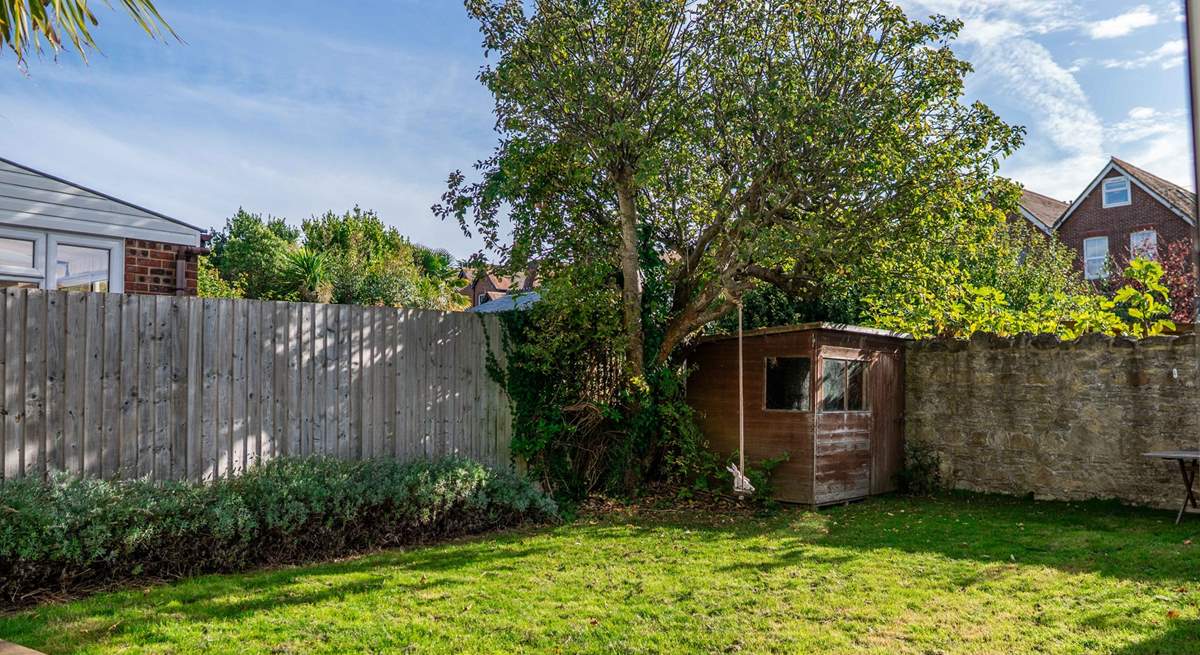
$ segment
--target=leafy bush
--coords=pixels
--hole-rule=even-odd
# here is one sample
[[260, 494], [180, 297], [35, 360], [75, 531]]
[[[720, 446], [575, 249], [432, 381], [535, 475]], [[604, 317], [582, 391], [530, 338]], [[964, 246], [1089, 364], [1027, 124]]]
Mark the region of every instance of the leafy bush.
[[114, 482], [61, 476], [50, 481], [20, 480], [0, 483], [0, 597], [13, 601], [31, 594], [140, 575], [181, 576], [210, 571], [233, 571], [256, 565], [305, 561], [376, 548], [550, 519], [556, 515], [556, 505], [526, 480], [461, 459], [407, 463], [390, 460], [359, 462], [317, 458], [277, 460], [252, 469], [239, 477], [207, 484], [134, 481]]
[[939, 452], [924, 443], [909, 440], [905, 445], [905, 466], [897, 475], [897, 483], [901, 492], [913, 495], [930, 495], [943, 489], [944, 485], [941, 475], [941, 462]]

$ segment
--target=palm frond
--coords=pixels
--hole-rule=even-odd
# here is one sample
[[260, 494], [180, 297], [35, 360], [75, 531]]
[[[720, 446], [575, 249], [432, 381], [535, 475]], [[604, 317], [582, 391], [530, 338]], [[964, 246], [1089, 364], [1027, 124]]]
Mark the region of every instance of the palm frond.
[[[86, 61], [88, 51], [98, 48], [91, 30], [100, 23], [89, 7], [87, 0], [0, 0], [0, 50], [7, 48], [15, 54], [19, 65], [23, 65], [30, 52], [42, 53], [44, 41], [56, 53], [68, 48], [73, 49]], [[121, 5], [138, 26], [154, 39], [167, 36], [179, 38], [154, 5], [152, 0], [121, 0]], [[111, 7], [109, 0], [104, 1]]]

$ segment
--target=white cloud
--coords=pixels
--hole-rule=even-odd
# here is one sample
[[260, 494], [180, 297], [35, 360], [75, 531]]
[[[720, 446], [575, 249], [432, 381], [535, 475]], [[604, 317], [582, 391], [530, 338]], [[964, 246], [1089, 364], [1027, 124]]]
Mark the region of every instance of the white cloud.
[[1065, 63], [1060, 65], [1049, 50], [1039, 43], [1042, 35], [1075, 30], [1096, 38], [1112, 38], [1153, 24], [1176, 20], [1182, 0], [1163, 0], [1154, 6], [1158, 14], [1143, 4], [1105, 21], [1087, 22], [1088, 5], [1071, 0], [901, 0], [911, 16], [939, 12], [965, 20], [960, 40], [967, 47], [962, 54], [974, 64], [976, 72], [968, 81], [968, 94], [985, 100], [1003, 98], [1002, 104], [1017, 110], [1016, 120], [1028, 122], [1027, 144], [1002, 166], [1002, 173], [1025, 184], [1028, 188], [1068, 201], [1076, 196], [1114, 154], [1190, 188], [1190, 128], [1185, 112], [1134, 106], [1127, 115], [1109, 124], [1101, 119], [1074, 73], [1092, 65], [1126, 69], [1157, 67], [1166, 69], [1181, 65], [1186, 48], [1182, 40], [1169, 40], [1153, 51], [1134, 53], [1126, 59], [1097, 60], [1087, 46], [1072, 45], [1072, 49], [1057, 51]]
[[1155, 25], [1160, 18], [1146, 5], [1140, 5], [1131, 10], [1112, 18], [1098, 21], [1088, 24], [1085, 29], [1088, 34], [1094, 39], [1107, 39], [1125, 36], [1138, 29]]
[[1176, 39], [1164, 43], [1158, 48], [1153, 51], [1128, 59], [1106, 59], [1101, 64], [1106, 68], [1131, 70], [1144, 68], [1157, 64], [1164, 70], [1167, 70], [1184, 65], [1186, 53], [1186, 43], [1184, 39]]
[[[464, 255], [478, 248], [453, 224], [439, 221], [429, 210], [444, 190], [448, 171], [469, 167], [493, 142], [490, 96], [473, 80], [475, 62], [416, 56], [402, 49], [341, 41], [319, 35], [233, 25], [187, 16], [173, 19], [189, 34], [189, 45], [166, 48], [138, 40], [131, 48], [82, 68], [67, 62], [36, 67], [29, 78], [0, 77], [0, 153], [7, 157], [204, 227], [218, 227], [238, 208], [284, 216], [294, 223], [324, 210], [344, 210], [356, 205], [377, 210], [383, 219], [414, 240]], [[128, 65], [138, 48], [151, 52], [150, 64]]]

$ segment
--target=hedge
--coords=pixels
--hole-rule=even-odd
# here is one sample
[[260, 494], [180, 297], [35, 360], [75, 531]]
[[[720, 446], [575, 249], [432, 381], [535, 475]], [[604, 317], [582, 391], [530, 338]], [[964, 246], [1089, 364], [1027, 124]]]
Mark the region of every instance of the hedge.
[[380, 547], [413, 543], [537, 521], [551, 520], [558, 513], [554, 502], [523, 478], [461, 459], [405, 463], [389, 460], [350, 462], [326, 458], [284, 459], [257, 466], [238, 477], [206, 484], [135, 481], [116, 482], [61, 476], [48, 481], [19, 480], [0, 483], [0, 599], [14, 602], [37, 595], [140, 576], [175, 577], [208, 572], [230, 572], [263, 565], [312, 561]]

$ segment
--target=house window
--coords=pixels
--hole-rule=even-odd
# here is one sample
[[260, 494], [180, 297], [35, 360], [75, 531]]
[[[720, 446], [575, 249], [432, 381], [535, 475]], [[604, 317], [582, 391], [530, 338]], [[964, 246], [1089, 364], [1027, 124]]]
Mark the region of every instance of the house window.
[[811, 359], [803, 357], [778, 357], [765, 359], [765, 375], [766, 379], [765, 408], [769, 410], [808, 411], [810, 406]]
[[0, 287], [36, 288], [74, 291], [123, 292], [123, 242], [118, 239], [105, 239], [55, 233], [47, 233], [0, 227]]
[[1107, 276], [1108, 252], [1108, 237], [1092, 237], [1084, 240], [1083, 244], [1084, 258], [1084, 268], [1085, 278], [1089, 280], [1102, 279]]
[[1129, 179], [1125, 177], [1116, 177], [1104, 180], [1103, 185], [1103, 207], [1108, 208], [1124, 206], [1131, 204], [1131, 192]]
[[1154, 259], [1158, 256], [1157, 235], [1154, 230], [1146, 230], [1133, 233], [1130, 237], [1130, 254], [1131, 258], [1142, 257], [1148, 259]]
[[866, 410], [865, 383], [867, 362], [860, 360], [850, 360], [826, 358], [822, 360], [823, 368], [821, 380], [822, 394], [821, 408], [823, 412], [837, 412], [860, 411]]
[[478, 294], [476, 301], [476, 306], [481, 305], [488, 302], [489, 298], [486, 293]]

